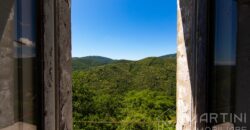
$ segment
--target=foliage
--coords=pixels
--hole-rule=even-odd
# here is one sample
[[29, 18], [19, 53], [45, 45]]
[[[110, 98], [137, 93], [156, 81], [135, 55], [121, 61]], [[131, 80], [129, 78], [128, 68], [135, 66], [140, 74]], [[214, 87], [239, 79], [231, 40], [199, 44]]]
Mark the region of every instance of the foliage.
[[170, 129], [170, 130], [174, 129], [175, 123], [175, 90], [176, 83], [175, 79], [176, 67], [176, 59], [171, 57], [163, 58], [150, 57], [152, 58], [147, 58], [137, 61], [128, 61], [124, 60], [111, 62], [104, 65], [100, 65], [86, 69], [87, 68], [81, 69], [77, 68], [73, 73], [73, 107], [74, 129], [89, 130], [139, 130]]

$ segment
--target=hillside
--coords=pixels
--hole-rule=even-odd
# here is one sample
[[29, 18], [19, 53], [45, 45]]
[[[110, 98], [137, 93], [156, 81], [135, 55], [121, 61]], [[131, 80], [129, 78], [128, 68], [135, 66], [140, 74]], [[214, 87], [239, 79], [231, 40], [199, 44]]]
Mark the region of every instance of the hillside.
[[[172, 57], [150, 57], [137, 61], [117, 60], [119, 61], [111, 60], [103, 60], [103, 62], [99, 62], [95, 67], [90, 65], [97, 62], [90, 59], [91, 63], [85, 62], [88, 67], [81, 70], [78, 68], [74, 68], [73, 77], [73, 96], [74, 122], [74, 129], [103, 129], [112, 130], [135, 129], [157, 129], [160, 122], [154, 123], [151, 122], [160, 121], [166, 123], [164, 124], [160, 123], [163, 129], [174, 129], [175, 115], [175, 98], [176, 84], [175, 80], [176, 70], [176, 59]], [[121, 122], [129, 122], [131, 123], [105, 124], [97, 124], [79, 123], [79, 121], [90, 121]], [[79, 64], [78, 60], [73, 60], [73, 62], [78, 61], [74, 64]], [[142, 124], [139, 122], [146, 122]]]
[[[89, 69], [95, 67], [104, 65], [116, 62], [116, 63], [123, 62], [133, 62], [129, 60], [116, 60], [100, 56], [87, 56], [85, 57], [73, 57], [72, 60], [72, 66], [74, 71], [77, 70], [84, 70]], [[176, 58], [176, 54], [170, 54], [166, 55], [158, 57], [159, 58]]]

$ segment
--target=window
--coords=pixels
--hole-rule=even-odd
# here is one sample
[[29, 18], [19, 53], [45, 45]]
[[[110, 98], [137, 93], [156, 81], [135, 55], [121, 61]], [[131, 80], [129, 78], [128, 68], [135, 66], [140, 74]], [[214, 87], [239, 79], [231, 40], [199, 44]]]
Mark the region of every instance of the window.
[[37, 51], [39, 42], [38, 41], [38, 12], [38, 1], [30, 0], [17, 0], [13, 1], [9, 1], [6, 3], [0, 3], [1, 8], [3, 8], [6, 10], [0, 12], [1, 18], [5, 19], [2, 22], [0, 42], [0, 55], [1, 59], [0, 64], [1, 71], [0, 72], [0, 87], [1, 85], [0, 94], [1, 101], [0, 104], [0, 129], [4, 128], [8, 130], [17, 130], [21, 129], [30, 130], [35, 130], [39, 129], [41, 104], [40, 100], [41, 96], [41, 86], [39, 83], [40, 78], [40, 73], [38, 61], [38, 56]]
[[[237, 29], [237, 0], [215, 0], [214, 5], [215, 3], [214, 24], [214, 37], [213, 54], [212, 52], [213, 58], [212, 70], [211, 93], [211, 113], [233, 113], [234, 109], [234, 90], [236, 86], [235, 82], [236, 80], [236, 63]], [[223, 123], [221, 117], [217, 123]], [[229, 122], [230, 118], [226, 118], [226, 121]]]

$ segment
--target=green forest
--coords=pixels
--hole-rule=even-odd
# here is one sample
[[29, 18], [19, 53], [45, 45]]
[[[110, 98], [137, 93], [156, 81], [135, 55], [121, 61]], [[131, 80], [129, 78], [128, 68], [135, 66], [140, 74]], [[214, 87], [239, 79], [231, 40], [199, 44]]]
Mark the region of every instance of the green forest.
[[171, 55], [167, 55], [160, 57], [149, 57], [138, 61], [120, 60], [113, 60], [108, 58], [96, 56], [91, 56], [79, 58], [73, 58], [73, 109], [74, 129], [77, 130], [156, 130], [160, 129], [169, 130], [174, 130], [176, 121], [176, 54]]

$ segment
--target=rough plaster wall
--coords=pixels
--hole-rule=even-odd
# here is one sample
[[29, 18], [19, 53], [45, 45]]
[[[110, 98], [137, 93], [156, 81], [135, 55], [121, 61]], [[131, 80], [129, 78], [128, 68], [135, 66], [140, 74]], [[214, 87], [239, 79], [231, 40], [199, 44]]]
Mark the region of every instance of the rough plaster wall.
[[247, 115], [247, 123], [239, 123], [239, 122], [235, 125], [240, 126], [247, 126], [247, 130], [248, 129], [250, 128], [250, 95], [249, 97], [250, 91], [250, 68], [249, 70], [250, 64], [250, 25], [249, 27], [250, 19], [250, 0], [239, 0], [238, 5], [238, 12], [239, 16], [238, 17], [238, 33], [237, 62], [237, 78], [236, 85], [237, 83], [236, 89], [236, 93], [235, 98], [236, 96], [235, 105], [235, 113], [239, 114], [242, 113], [246, 113]]
[[186, 45], [187, 44], [184, 36], [185, 34], [184, 26], [182, 25], [186, 23], [183, 23], [182, 14], [181, 8], [180, 1], [178, 0], [178, 34], [177, 57], [177, 104], [177, 122], [176, 129], [179, 130], [191, 130], [191, 125], [192, 117], [191, 112], [192, 114], [191, 107], [192, 100], [191, 89], [191, 84], [190, 79], [188, 62], [187, 55], [187, 49], [188, 49]]
[[72, 114], [72, 94], [71, 73], [72, 70], [71, 65], [71, 14], [71, 1], [69, 0], [56, 0], [56, 26], [55, 31], [56, 31], [55, 35], [56, 39], [55, 46], [56, 44], [56, 61], [57, 61], [56, 65], [58, 68], [56, 72], [56, 78], [58, 82], [56, 83], [58, 92], [57, 95], [59, 103], [58, 107], [59, 111], [59, 129], [62, 130], [72, 130], [72, 121], [73, 123]]
[[43, 56], [44, 60], [43, 66], [44, 70], [43, 71], [44, 75], [43, 79], [44, 83], [44, 109], [43, 107], [44, 113], [44, 123], [43, 125], [45, 130], [56, 130], [56, 112], [55, 85], [55, 55], [54, 48], [55, 50], [54, 43], [54, 0], [44, 0], [43, 13], [43, 19], [44, 29], [42, 41], [44, 50], [43, 51], [44, 55]]
[[71, 72], [71, 18], [71, 9], [70, 0], [44, 0], [43, 7], [43, 21], [44, 25], [43, 32], [43, 44], [44, 66], [43, 64], [44, 70], [44, 116], [45, 114], [44, 123], [44, 128], [47, 130], [73, 130], [72, 107], [72, 95]]
[[[3, 29], [3, 34], [0, 38], [0, 70], [1, 68], [0, 75], [0, 128], [3, 128], [14, 123], [15, 122], [14, 101], [14, 78], [15, 78], [14, 73], [14, 69], [13, 48], [13, 38], [12, 40], [13, 32], [13, 24], [14, 10], [9, 10], [13, 7], [10, 3], [9, 6], [10, 9], [5, 8], [6, 9], [6, 13], [8, 13], [8, 16], [6, 24], [2, 23], [0, 23], [5, 25]], [[8, 2], [12, 3], [11, 1]]]
[[177, 121], [176, 130], [193, 130], [197, 129], [204, 128], [205, 124], [200, 123], [199, 120], [200, 115], [206, 112], [206, 101], [207, 79], [206, 75], [207, 55], [208, 35], [207, 26], [208, 28], [207, 19], [207, 0], [178, 0], [178, 30], [177, 65]]

